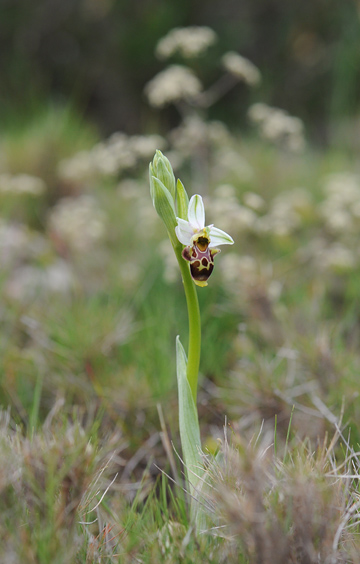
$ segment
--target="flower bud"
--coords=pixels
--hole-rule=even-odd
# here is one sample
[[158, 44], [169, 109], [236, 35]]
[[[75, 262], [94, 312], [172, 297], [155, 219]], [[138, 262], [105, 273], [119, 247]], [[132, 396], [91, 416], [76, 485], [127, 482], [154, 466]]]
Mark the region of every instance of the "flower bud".
[[158, 178], [169, 192], [174, 202], [175, 200], [176, 191], [175, 182], [175, 178], [172, 167], [169, 160], [164, 156], [160, 150], [156, 150], [156, 152], [152, 164], [150, 165], [152, 170], [151, 174], [155, 177]]
[[167, 229], [172, 242], [177, 246], [178, 242], [175, 232], [175, 227], [177, 226], [177, 222], [175, 212], [174, 202], [170, 193], [161, 181], [156, 177], [150, 175], [150, 187], [154, 206], [158, 214], [163, 221]]

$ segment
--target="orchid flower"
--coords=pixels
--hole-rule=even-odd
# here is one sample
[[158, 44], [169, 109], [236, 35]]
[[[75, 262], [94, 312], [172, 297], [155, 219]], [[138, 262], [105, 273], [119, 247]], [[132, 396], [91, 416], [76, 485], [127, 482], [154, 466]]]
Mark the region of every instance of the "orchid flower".
[[188, 221], [177, 217], [176, 219], [178, 224], [175, 228], [175, 232], [178, 239], [185, 247], [182, 252], [183, 259], [189, 262], [191, 275], [196, 285], [203, 287], [207, 285], [207, 281], [213, 271], [214, 265], [214, 256], [221, 251], [215, 247], [226, 244], [233, 244], [234, 242], [230, 235], [212, 225], [205, 226], [205, 211], [203, 201], [201, 196], [196, 194], [191, 197], [188, 208]]

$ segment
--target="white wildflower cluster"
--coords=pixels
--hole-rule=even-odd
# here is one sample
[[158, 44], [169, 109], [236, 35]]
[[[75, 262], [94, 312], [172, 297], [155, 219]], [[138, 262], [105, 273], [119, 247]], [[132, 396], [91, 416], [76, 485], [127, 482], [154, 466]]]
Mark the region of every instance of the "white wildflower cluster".
[[25, 195], [38, 196], [43, 194], [46, 190], [46, 184], [41, 178], [25, 174], [21, 174], [13, 175], [8, 173], [0, 174], [0, 194], [19, 195]]
[[199, 147], [203, 147], [207, 145], [208, 141], [209, 124], [204, 121], [197, 115], [192, 115], [185, 118], [179, 127], [171, 131], [170, 136], [170, 140], [174, 149], [179, 152], [185, 157], [191, 156]]
[[[210, 176], [216, 182], [220, 182], [225, 178], [231, 177], [231, 181], [239, 180], [244, 181], [249, 181], [254, 177], [254, 172], [251, 166], [245, 158], [236, 150], [232, 148], [233, 138], [227, 127], [221, 121], [204, 121], [199, 115], [192, 115], [185, 117], [180, 126], [171, 131], [169, 138], [172, 146], [177, 155], [180, 156], [180, 165], [185, 158], [191, 158], [197, 155], [201, 158], [207, 157], [210, 168]], [[171, 160], [176, 163], [176, 158]]]
[[232, 182], [238, 181], [247, 182], [252, 180], [254, 176], [254, 171], [252, 167], [245, 157], [240, 154], [238, 150], [232, 148], [231, 144], [225, 145], [219, 147], [214, 154], [213, 165], [211, 172], [212, 177], [217, 183], [222, 179], [230, 177]]
[[171, 132], [170, 137], [175, 150], [180, 151], [183, 155], [188, 156], [192, 154], [194, 150], [201, 146], [203, 146], [207, 139], [208, 124], [198, 116], [193, 115], [185, 118], [181, 125]]
[[213, 121], [207, 121], [207, 135], [210, 142], [216, 147], [222, 147], [226, 143], [230, 144], [233, 138], [229, 130], [223, 122], [217, 120]]
[[360, 229], [360, 176], [348, 172], [332, 174], [325, 179], [324, 188], [326, 196], [325, 200], [320, 205], [320, 213], [325, 222], [325, 224], [333, 233], [359, 233]]
[[163, 60], [168, 58], [175, 54], [179, 54], [185, 58], [193, 58], [203, 55], [210, 46], [216, 42], [217, 38], [216, 34], [211, 28], [203, 26], [192, 26], [184, 28], [174, 28], [164, 37], [160, 39], [156, 47], [156, 54], [158, 58]]
[[299, 251], [299, 258], [304, 262], [310, 261], [314, 268], [320, 272], [324, 272], [330, 271], [338, 273], [342, 273], [350, 271], [358, 266], [360, 260], [359, 253], [356, 252], [348, 246], [338, 241], [336, 241], [329, 243], [325, 238], [319, 237], [314, 239], [307, 246]]
[[231, 135], [228, 129], [222, 122], [216, 121], [204, 121], [199, 115], [190, 115], [185, 117], [181, 125], [174, 129], [170, 133], [170, 141], [174, 150], [180, 153], [184, 157], [189, 157], [200, 148], [214, 149], [218, 147], [222, 147], [224, 144], [228, 145], [231, 140]]
[[128, 136], [124, 133], [118, 132], [113, 134], [110, 138], [97, 144], [90, 151], [81, 151], [71, 158], [61, 161], [58, 168], [58, 174], [62, 179], [70, 181], [83, 181], [90, 180], [97, 176], [113, 176], [136, 166], [140, 161], [149, 159], [154, 153], [156, 149], [164, 147], [165, 141], [160, 135], [136, 136]]
[[73, 250], [81, 252], [92, 248], [105, 234], [105, 214], [99, 207], [97, 201], [89, 195], [83, 195], [76, 198], [67, 197], [60, 200], [51, 211], [49, 218], [49, 227], [51, 231]]
[[246, 206], [258, 212], [262, 211], [265, 207], [265, 202], [263, 198], [258, 194], [253, 192], [245, 192], [243, 195], [243, 201]]
[[241, 255], [231, 252], [225, 255], [222, 259], [222, 267], [221, 271], [224, 284], [228, 291], [241, 301], [246, 300], [247, 292], [252, 292], [254, 288], [259, 288], [261, 287], [267, 298], [272, 302], [277, 301], [281, 295], [282, 287], [281, 283], [273, 278], [273, 269], [271, 263], [260, 265], [252, 256], [246, 255]]
[[304, 248], [299, 251], [300, 260], [310, 261], [314, 268], [322, 273], [330, 271], [338, 273], [344, 273], [360, 266], [360, 252], [358, 248], [358, 238], [360, 234], [360, 176], [350, 172], [341, 172], [329, 175], [324, 179], [323, 188], [326, 197], [317, 207], [318, 214], [323, 222], [327, 236], [316, 237]]
[[75, 285], [75, 278], [68, 263], [62, 259], [58, 259], [42, 268], [31, 264], [24, 264], [15, 269], [6, 284], [5, 288], [5, 292], [8, 297], [17, 301], [24, 302], [38, 298], [43, 299], [45, 296], [53, 294], [69, 294]]
[[335, 242], [320, 251], [316, 257], [317, 266], [325, 270], [331, 270], [341, 272], [352, 270], [358, 263], [359, 258], [355, 256], [354, 252], [339, 242]]
[[225, 231], [230, 231], [233, 233], [243, 233], [241, 232], [252, 230], [257, 218], [256, 212], [246, 206], [241, 205], [237, 197], [235, 188], [229, 184], [224, 184], [217, 187], [214, 193], [214, 196], [208, 206], [212, 214], [211, 221], [217, 224], [221, 224]]
[[[51, 245], [47, 239], [40, 234], [31, 230], [23, 224], [11, 223], [1, 219], [0, 224], [0, 261], [3, 268], [9, 269], [4, 288], [4, 292], [7, 297], [19, 301], [24, 301], [38, 297], [42, 297], [46, 294], [56, 292], [67, 292], [74, 286], [74, 278], [67, 263], [61, 259], [48, 262], [52, 255]], [[33, 262], [37, 263], [47, 263], [41, 267]]]
[[285, 192], [277, 196], [272, 202], [268, 213], [258, 218], [254, 226], [257, 233], [266, 235], [271, 234], [281, 237], [288, 236], [301, 226], [303, 219], [312, 211], [312, 203], [310, 194], [303, 187]]
[[145, 87], [145, 93], [151, 106], [158, 108], [163, 107], [171, 103], [183, 100], [190, 102], [196, 98], [202, 90], [202, 84], [190, 68], [179, 65], [172, 65], [167, 68], [156, 75]]
[[31, 238], [29, 230], [23, 224], [13, 224], [1, 219], [0, 222], [0, 260], [2, 267], [7, 266], [15, 261], [24, 257], [27, 253]]
[[[230, 51], [224, 54], [221, 61], [223, 69], [226, 71], [221, 78], [204, 91], [203, 86], [197, 75], [188, 67], [174, 64], [159, 73], [150, 81], [146, 85], [144, 91], [150, 105], [156, 108], [162, 108], [171, 103], [175, 104], [181, 102], [186, 103], [196, 109], [201, 108], [205, 110], [211, 106], [237, 84], [238, 81], [242, 81], [251, 86], [257, 85], [261, 79], [260, 71], [252, 62], [235, 52]], [[205, 27], [175, 28], [159, 41], [156, 50], [156, 55], [161, 59], [167, 59], [173, 55], [179, 54], [188, 59], [202, 55], [218, 38], [212, 29]]]
[[51, 246], [47, 239], [37, 232], [29, 229], [27, 226], [21, 223], [16, 223], [0, 219], [0, 262], [3, 267], [11, 268], [16, 264], [20, 263], [25, 260], [36, 258], [51, 253]]
[[252, 192], [246, 192], [241, 196], [241, 203], [236, 194], [236, 190], [232, 184], [222, 184], [217, 187], [209, 204], [212, 211], [212, 221], [223, 225], [225, 229], [235, 233], [241, 234], [246, 232], [255, 233], [260, 236], [272, 235], [278, 237], [287, 237], [303, 225], [304, 221], [312, 216], [314, 207], [310, 194], [304, 188], [299, 188], [279, 194], [268, 205], [259, 194]]
[[305, 148], [304, 129], [303, 123], [299, 118], [291, 116], [285, 111], [281, 109], [272, 107], [262, 103], [256, 103], [249, 108], [248, 114], [251, 121], [259, 127], [260, 134], [266, 139], [275, 143], [281, 147], [295, 153], [301, 152]]
[[157, 149], [164, 148], [166, 143], [164, 138], [162, 136], [155, 134], [150, 135], [136, 135], [128, 137], [128, 143], [131, 149], [134, 154], [137, 161], [143, 159], [147, 161], [153, 154], [156, 151], [155, 146]]
[[247, 255], [240, 255], [233, 252], [228, 252], [222, 259], [222, 267], [221, 271], [224, 282], [229, 288], [233, 288], [241, 282], [241, 283], [254, 284], [258, 276], [258, 267], [257, 262], [253, 256]]
[[222, 63], [225, 70], [237, 78], [243, 81], [250, 86], [256, 86], [261, 80], [261, 75], [259, 70], [251, 61], [235, 52], [230, 51], [224, 54], [222, 58]]
[[171, 156], [171, 161], [176, 169], [181, 167], [186, 160], [190, 160], [194, 175], [199, 170], [196, 181], [197, 182], [203, 178], [206, 184], [206, 178], [211, 178], [215, 182], [222, 182], [224, 178], [231, 176], [231, 181], [238, 180], [249, 180], [254, 175], [250, 166], [238, 152], [231, 149], [233, 138], [227, 127], [221, 121], [205, 121], [198, 115], [192, 114], [185, 117], [180, 125], [169, 133], [169, 139], [173, 151], [166, 153]]

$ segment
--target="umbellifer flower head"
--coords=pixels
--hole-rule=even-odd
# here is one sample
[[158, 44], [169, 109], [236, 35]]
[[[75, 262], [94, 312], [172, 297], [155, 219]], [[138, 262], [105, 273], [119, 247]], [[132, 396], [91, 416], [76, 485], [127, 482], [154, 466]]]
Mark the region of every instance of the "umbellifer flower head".
[[188, 208], [188, 221], [177, 217], [178, 224], [175, 228], [175, 232], [178, 239], [185, 247], [182, 252], [183, 259], [190, 263], [190, 271], [195, 284], [202, 287], [207, 285], [207, 281], [213, 270], [214, 266], [214, 256], [221, 251], [215, 247], [226, 244], [233, 244], [234, 242], [230, 235], [212, 225], [205, 226], [205, 213], [203, 201], [201, 195], [195, 195], [191, 197]]

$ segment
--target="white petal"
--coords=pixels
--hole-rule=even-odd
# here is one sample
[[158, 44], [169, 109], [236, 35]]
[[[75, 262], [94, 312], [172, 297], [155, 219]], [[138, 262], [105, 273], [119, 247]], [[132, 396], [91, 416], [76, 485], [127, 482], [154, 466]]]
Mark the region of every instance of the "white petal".
[[184, 220], [180, 218], [176, 218], [178, 223], [178, 224], [175, 228], [175, 232], [178, 239], [181, 243], [187, 246], [192, 244], [192, 238], [194, 234], [194, 230], [188, 221]]
[[196, 230], [202, 230], [205, 226], [205, 213], [203, 201], [201, 196], [196, 194], [191, 197], [188, 208], [188, 220], [192, 227]]
[[220, 245], [229, 244], [233, 244], [234, 242], [230, 235], [229, 235], [225, 232], [215, 227], [211, 226], [210, 229], [209, 233], [210, 237], [210, 241], [209, 248], [213, 248], [218, 246]]

